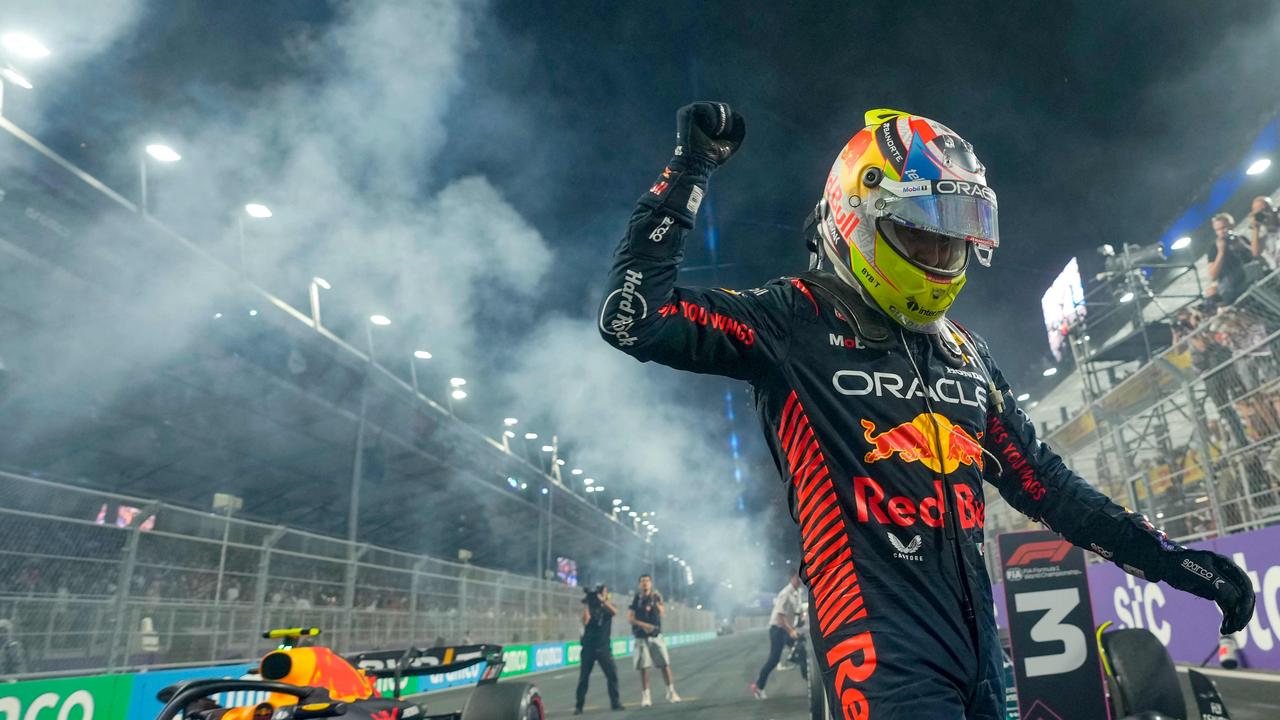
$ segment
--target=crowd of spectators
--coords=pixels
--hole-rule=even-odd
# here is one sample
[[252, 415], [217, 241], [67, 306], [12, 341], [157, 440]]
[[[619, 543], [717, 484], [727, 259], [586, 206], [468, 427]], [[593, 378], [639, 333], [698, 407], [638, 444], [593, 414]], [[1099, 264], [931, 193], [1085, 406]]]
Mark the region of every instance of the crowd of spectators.
[[[1174, 353], [1189, 352], [1193, 373], [1203, 377], [1207, 398], [1217, 416], [1206, 422], [1210, 452], [1222, 505], [1223, 523], [1232, 527], [1280, 510], [1280, 404], [1280, 364], [1276, 357], [1280, 341], [1280, 273], [1280, 214], [1268, 196], [1254, 198], [1244, 228], [1249, 236], [1238, 234], [1235, 218], [1224, 211], [1211, 219], [1216, 241], [1207, 254], [1209, 283], [1202, 300], [1178, 311], [1172, 323]], [[1193, 444], [1178, 449], [1167, 465], [1186, 475], [1190, 469], [1204, 464]], [[1182, 519], [1189, 533], [1204, 531], [1203, 512]]]

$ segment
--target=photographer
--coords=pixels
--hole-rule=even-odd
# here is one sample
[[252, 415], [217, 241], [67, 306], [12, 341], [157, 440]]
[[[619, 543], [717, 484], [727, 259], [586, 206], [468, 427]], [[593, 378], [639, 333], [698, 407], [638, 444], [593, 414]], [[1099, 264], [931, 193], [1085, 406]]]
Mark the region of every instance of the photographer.
[[640, 672], [642, 685], [641, 708], [652, 705], [647, 671], [649, 667], [661, 667], [667, 688], [666, 697], [670, 703], [679, 703], [681, 699], [675, 690], [669, 657], [665, 642], [661, 635], [661, 619], [664, 609], [662, 595], [653, 587], [651, 575], [644, 574], [639, 577], [639, 587], [629, 607], [629, 622], [632, 626], [635, 639], [635, 666]]
[[1214, 285], [1211, 295], [1224, 304], [1233, 304], [1248, 287], [1248, 271], [1245, 266], [1254, 259], [1246, 241], [1231, 231], [1235, 224], [1233, 216], [1226, 212], [1213, 215], [1212, 224], [1216, 236], [1215, 245], [1211, 248], [1207, 257], [1209, 261], [1208, 274]]
[[597, 662], [605, 675], [610, 705], [613, 710], [625, 710], [620, 701], [616, 668], [612, 655], [610, 643], [612, 621], [617, 611], [611, 600], [611, 596], [606, 585], [602, 584], [594, 588], [584, 589], [583, 608], [581, 617], [584, 628], [581, 640], [580, 675], [576, 693], [575, 715], [582, 714], [592, 668]]
[[1253, 199], [1250, 216], [1250, 227], [1252, 232], [1251, 251], [1254, 257], [1264, 260], [1270, 269], [1280, 267], [1280, 217], [1271, 199], [1266, 196], [1258, 196]]

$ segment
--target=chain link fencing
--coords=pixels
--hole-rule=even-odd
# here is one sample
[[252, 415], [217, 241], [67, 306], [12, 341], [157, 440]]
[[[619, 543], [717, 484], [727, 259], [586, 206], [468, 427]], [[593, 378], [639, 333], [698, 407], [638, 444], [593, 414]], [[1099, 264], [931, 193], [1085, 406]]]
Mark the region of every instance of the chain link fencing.
[[[298, 530], [0, 472], [0, 619], [7, 619], [20, 649], [18, 666], [0, 672], [28, 676], [84, 673], [256, 659], [275, 643], [260, 638], [263, 630], [274, 627], [320, 626], [324, 642], [342, 652], [466, 642], [518, 643], [575, 640], [580, 634], [581, 590], [555, 582], [335, 539]], [[670, 603], [663, 625], [668, 632], [709, 631], [715, 627], [712, 613]], [[614, 631], [625, 632], [625, 623], [616, 623]]]

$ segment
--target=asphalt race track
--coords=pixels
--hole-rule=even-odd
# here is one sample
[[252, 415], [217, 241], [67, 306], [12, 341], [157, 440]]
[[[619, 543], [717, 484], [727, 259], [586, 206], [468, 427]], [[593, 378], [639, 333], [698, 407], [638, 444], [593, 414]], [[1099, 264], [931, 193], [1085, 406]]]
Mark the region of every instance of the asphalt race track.
[[[603, 674], [598, 669], [593, 671], [583, 717], [622, 718], [642, 713], [646, 719], [759, 720], [803, 717], [807, 703], [804, 686], [797, 669], [773, 673], [768, 684], [769, 699], [757, 702], [747, 689], [767, 655], [767, 634], [758, 630], [670, 650], [676, 685], [684, 703], [673, 705], [666, 703], [661, 677], [650, 670], [655, 705], [643, 709], [639, 708], [640, 690], [639, 675], [628, 658], [618, 658], [621, 697], [629, 712], [609, 712]], [[566, 718], [572, 715], [578, 672], [577, 667], [529, 676], [542, 692], [548, 718]], [[464, 688], [425, 695], [428, 710], [432, 713], [461, 708], [469, 690]]]
[[[646, 719], [659, 720], [800, 720], [805, 717], [807, 702], [801, 678], [795, 669], [774, 673], [769, 680], [769, 699], [758, 702], [749, 695], [748, 686], [766, 655], [766, 636], [763, 631], [755, 631], [671, 650], [677, 688], [685, 702], [670, 706], [663, 697], [663, 684], [656, 676], [650, 678], [655, 690], [653, 707], [639, 709], [639, 677], [626, 658], [619, 659], [620, 687], [627, 713], [609, 712], [602, 673], [594, 670], [583, 717], [616, 718], [642, 713]], [[1219, 670], [1210, 675], [1223, 697], [1233, 720], [1275, 720], [1280, 717], [1280, 674], [1249, 671], [1248, 675], [1225, 675]], [[578, 671], [574, 668], [527, 676], [540, 688], [549, 718], [571, 717]], [[425, 695], [428, 710], [433, 713], [460, 709], [470, 690], [463, 688]], [[1187, 704], [1194, 713], [1193, 700], [1185, 672], [1179, 672]]]

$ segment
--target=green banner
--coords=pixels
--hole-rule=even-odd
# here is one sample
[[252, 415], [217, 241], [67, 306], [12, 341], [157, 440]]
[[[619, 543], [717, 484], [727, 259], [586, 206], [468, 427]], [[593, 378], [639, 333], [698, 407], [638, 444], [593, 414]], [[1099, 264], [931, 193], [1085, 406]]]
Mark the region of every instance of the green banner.
[[27, 681], [0, 685], [0, 717], [4, 720], [114, 720], [127, 720], [133, 681], [133, 675], [106, 675], [71, 678]]
[[512, 645], [505, 646], [503, 651], [504, 667], [500, 677], [507, 677], [524, 674], [531, 670], [530, 645]]

